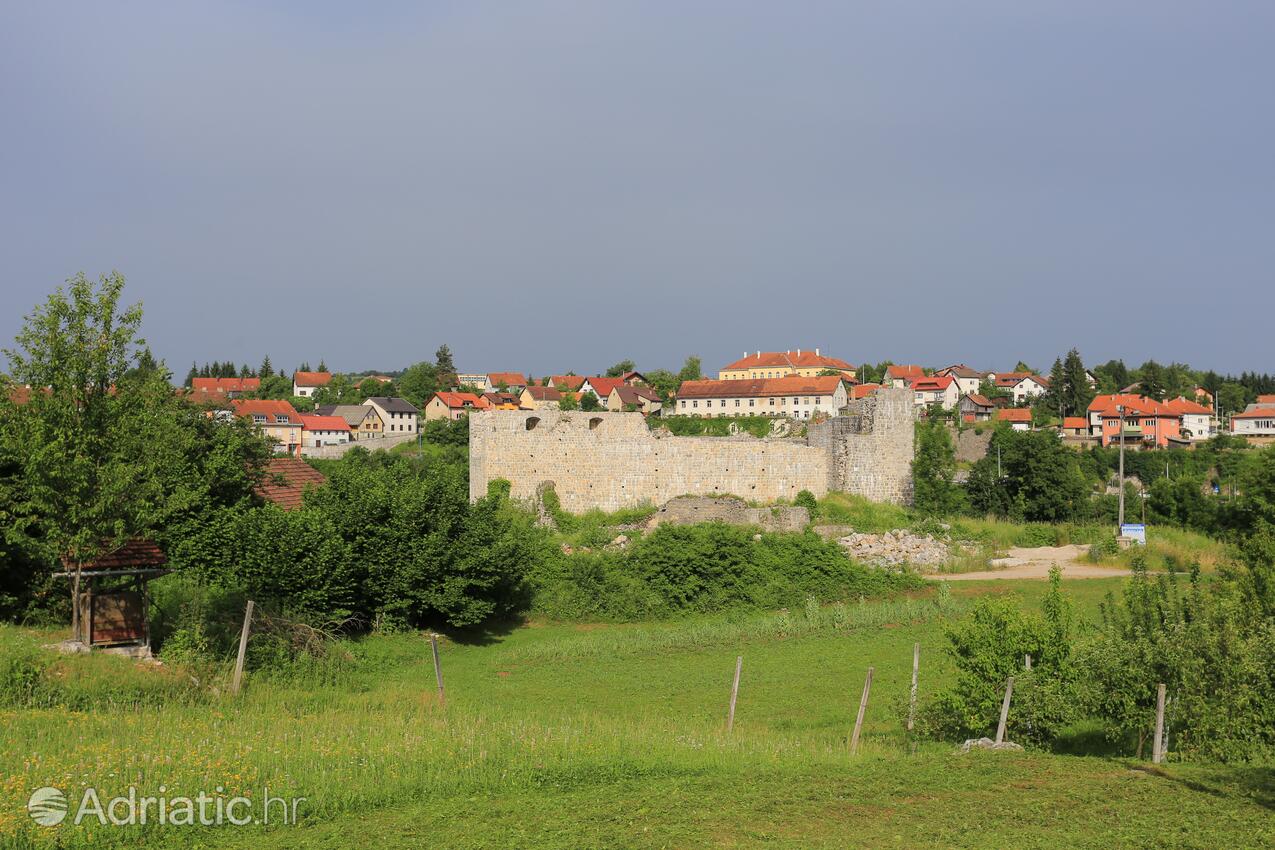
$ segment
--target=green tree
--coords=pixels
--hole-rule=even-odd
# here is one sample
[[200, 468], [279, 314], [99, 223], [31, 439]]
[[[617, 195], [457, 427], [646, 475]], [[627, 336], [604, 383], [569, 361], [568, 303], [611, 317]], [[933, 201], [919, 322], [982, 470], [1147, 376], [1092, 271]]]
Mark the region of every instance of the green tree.
[[605, 376], [610, 377], [621, 377], [628, 372], [635, 370], [635, 364], [633, 360], [626, 359], [617, 363], [606, 370]]
[[1077, 348], [1072, 348], [1066, 356], [1063, 366], [1065, 381], [1065, 406], [1068, 416], [1083, 416], [1094, 397], [1094, 392], [1089, 382], [1088, 374]]
[[560, 410], [569, 411], [580, 409], [581, 405], [576, 393], [569, 391], [562, 391], [558, 406]]
[[263, 357], [263, 359], [257, 371], [257, 376], [260, 378], [265, 378], [274, 374], [274, 367], [268, 354]]
[[1089, 487], [1075, 453], [1064, 446], [1054, 433], [1047, 431], [1015, 431], [1002, 425], [994, 433], [986, 456], [973, 465], [967, 488], [971, 506], [977, 513], [1004, 516], [1020, 521], [1063, 522], [1087, 516], [1089, 511]]
[[960, 487], [954, 483], [956, 468], [956, 453], [947, 426], [932, 419], [916, 425], [917, 448], [912, 465], [915, 508], [920, 512], [933, 515], [946, 515], [959, 512], [964, 506], [964, 494]]
[[1065, 371], [1061, 358], [1055, 358], [1049, 377], [1049, 387], [1043, 399], [1046, 410], [1056, 416], [1061, 417], [1069, 415], [1069, 395]]
[[1217, 392], [1217, 401], [1222, 413], [1227, 414], [1242, 411], [1248, 404], [1248, 392], [1242, 385], [1232, 382], [1222, 383]]
[[579, 400], [580, 410], [589, 412], [596, 411], [602, 408], [602, 403], [594, 393], [581, 393]]
[[701, 362], [700, 358], [692, 355], [687, 357], [685, 362], [678, 374], [679, 383], [680, 382], [702, 379]]
[[193, 380], [199, 376], [198, 366], [192, 361], [192, 366], [185, 379], [184, 386], [189, 389], [193, 386]]
[[448, 345], [442, 343], [435, 353], [435, 361], [436, 379], [440, 389], [444, 389], [454, 386], [457, 381], [457, 373], [452, 354]]
[[1148, 360], [1138, 370], [1137, 375], [1141, 394], [1149, 398], [1157, 400], [1164, 400], [1168, 392], [1168, 382], [1165, 368], [1153, 360]]
[[321, 373], [328, 373], [329, 371], [324, 360], [321, 358], [318, 366], [317, 371]]
[[[423, 361], [406, 369], [398, 379], [397, 384], [399, 394], [419, 408], [423, 408], [436, 392], [446, 388], [441, 384], [438, 368], [435, 364]], [[378, 390], [377, 395], [384, 394]]]

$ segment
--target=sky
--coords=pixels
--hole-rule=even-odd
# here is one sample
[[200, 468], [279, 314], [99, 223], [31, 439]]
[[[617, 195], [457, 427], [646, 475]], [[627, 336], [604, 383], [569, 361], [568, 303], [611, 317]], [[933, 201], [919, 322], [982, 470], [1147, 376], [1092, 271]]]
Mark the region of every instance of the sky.
[[326, 364], [334, 370], [393, 370], [427, 359], [445, 342], [461, 371], [597, 372], [626, 357], [645, 369], [677, 368], [692, 354], [711, 372], [749, 351], [812, 348], [845, 359], [1011, 369], [1020, 358], [1041, 370], [1074, 345], [1091, 365], [1108, 359], [1178, 361], [1222, 371], [1275, 371], [1275, 216], [1274, 3], [1255, 2], [945, 0], [873, 2], [607, 2], [93, 2], [3, 3], [0, 18], [0, 341], [9, 342], [31, 309], [74, 272], [125, 274], [127, 300], [143, 302], [145, 338], [181, 379], [192, 360]]

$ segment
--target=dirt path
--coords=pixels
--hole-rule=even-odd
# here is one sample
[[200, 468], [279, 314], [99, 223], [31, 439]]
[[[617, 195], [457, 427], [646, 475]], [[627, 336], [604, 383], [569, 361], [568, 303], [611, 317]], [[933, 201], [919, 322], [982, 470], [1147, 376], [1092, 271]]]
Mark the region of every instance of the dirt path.
[[990, 564], [995, 568], [983, 571], [949, 574], [933, 574], [925, 577], [932, 580], [954, 581], [1012, 580], [1017, 579], [1047, 579], [1051, 568], [1056, 565], [1062, 568], [1062, 575], [1064, 579], [1105, 578], [1130, 575], [1130, 571], [1123, 568], [1097, 566], [1081, 560], [1087, 555], [1088, 547], [1079, 544], [1059, 547], [1015, 548], [1010, 550], [1007, 557], [994, 560]]

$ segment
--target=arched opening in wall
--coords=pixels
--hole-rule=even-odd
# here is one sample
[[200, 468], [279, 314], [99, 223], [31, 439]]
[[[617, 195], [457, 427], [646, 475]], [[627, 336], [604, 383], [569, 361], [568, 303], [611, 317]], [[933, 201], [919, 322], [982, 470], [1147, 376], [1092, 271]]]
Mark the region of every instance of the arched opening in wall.
[[528, 417], [525, 423], [526, 430], [530, 431], [536, 428], [540, 421], [540, 417]]
[[589, 421], [588, 426], [590, 430], [596, 430], [603, 421], [601, 417], [592, 417]]

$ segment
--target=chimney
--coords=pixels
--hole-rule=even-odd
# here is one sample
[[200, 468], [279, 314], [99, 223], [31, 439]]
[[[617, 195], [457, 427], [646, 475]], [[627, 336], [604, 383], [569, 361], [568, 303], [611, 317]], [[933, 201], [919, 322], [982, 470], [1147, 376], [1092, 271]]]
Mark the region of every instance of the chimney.
[[759, 359], [760, 355], [760, 350], [757, 350], [756, 355]]
[[801, 350], [799, 347], [797, 350], [797, 356], [800, 357], [801, 355]]
[[818, 347], [816, 347], [815, 351], [815, 355], [818, 356], [819, 356], [820, 352]]

